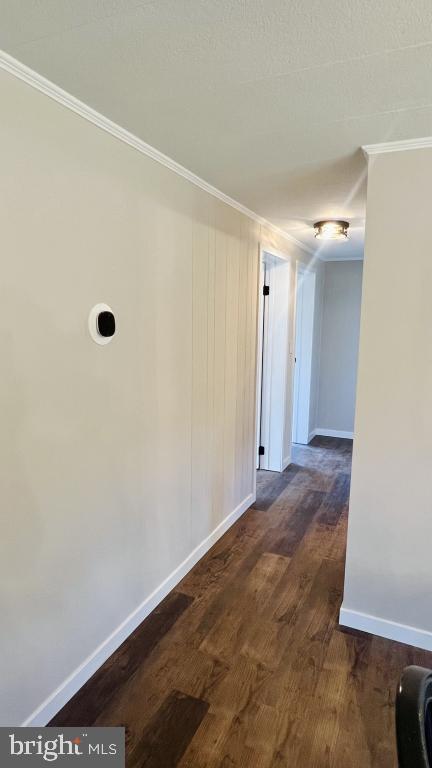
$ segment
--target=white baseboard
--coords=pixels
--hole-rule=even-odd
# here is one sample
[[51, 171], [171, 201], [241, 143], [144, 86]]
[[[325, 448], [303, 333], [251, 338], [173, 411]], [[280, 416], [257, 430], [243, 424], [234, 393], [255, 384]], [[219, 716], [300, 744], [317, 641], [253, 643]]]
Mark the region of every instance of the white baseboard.
[[58, 688], [54, 691], [27, 717], [21, 726], [45, 726], [72, 697], [121, 644], [181, 580], [218, 540], [255, 501], [255, 494], [251, 493], [216, 527], [208, 537], [201, 542], [179, 566], [101, 643], [61, 684]]
[[372, 634], [429, 651], [432, 651], [432, 632], [430, 632], [407, 625], [402, 624], [346, 608], [342, 606], [340, 610], [339, 623], [343, 626], [363, 631]]
[[336, 430], [318, 427], [313, 431], [311, 439], [315, 436], [320, 436], [340, 438], [353, 439], [354, 433], [351, 431]]

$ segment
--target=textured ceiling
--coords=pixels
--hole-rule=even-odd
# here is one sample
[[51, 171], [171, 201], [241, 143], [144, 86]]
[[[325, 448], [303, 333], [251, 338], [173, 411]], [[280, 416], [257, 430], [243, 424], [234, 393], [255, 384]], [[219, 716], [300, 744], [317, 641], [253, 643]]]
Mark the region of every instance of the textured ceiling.
[[432, 3], [428, 0], [413, 0], [408, 3], [385, 0], [300, 0], [129, 0], [0, 0], [0, 47], [237, 200], [314, 248], [312, 221], [334, 215], [351, 221], [351, 241], [323, 247], [324, 258], [362, 255], [366, 168], [360, 145], [432, 135]]

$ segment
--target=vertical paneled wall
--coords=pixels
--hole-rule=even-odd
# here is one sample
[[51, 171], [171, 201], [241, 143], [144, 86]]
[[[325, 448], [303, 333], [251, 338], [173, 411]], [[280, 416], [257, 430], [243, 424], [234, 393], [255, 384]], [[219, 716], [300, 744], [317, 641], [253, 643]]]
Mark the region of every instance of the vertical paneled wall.
[[256, 326], [258, 247], [259, 231], [254, 223], [218, 201], [205, 198], [207, 220], [194, 225], [192, 282], [193, 288], [192, 319], [193, 378], [192, 383], [192, 544], [197, 545], [254, 491], [254, 469]]
[[[1, 71], [0, 86], [4, 118], [0, 123], [2, 275], [0, 290], [0, 316], [3, 368], [0, 391], [4, 407], [0, 448], [3, 477], [2, 508], [7, 511], [0, 562], [1, 613], [7, 629], [0, 638], [0, 724], [20, 724], [72, 675], [54, 707], [98, 665], [115, 641], [103, 645], [113, 632], [119, 641], [130, 626], [116, 631], [136, 609], [135, 622], [191, 564], [198, 545], [210, 546], [212, 534], [227, 517], [253, 501], [255, 449], [255, 385], [258, 264], [260, 225], [16, 79]], [[86, 323], [91, 307], [103, 300], [115, 311], [118, 331], [111, 345], [99, 347], [91, 340]]]
[[[259, 248], [282, 250], [290, 262], [292, 295], [289, 310], [289, 365], [285, 429], [286, 455], [290, 455], [295, 261], [305, 256], [292, 244], [4, 71], [0, 73], [2, 116], [0, 123], [0, 218], [2, 273], [0, 284], [0, 318], [3, 371], [0, 381], [0, 398], [4, 404], [0, 446], [4, 524], [0, 547], [0, 599], [5, 630], [0, 637], [0, 725], [19, 725], [36, 713], [35, 724], [46, 722], [236, 517], [254, 500], [255, 477], [256, 348]], [[91, 340], [87, 325], [90, 309], [98, 302], [107, 302], [115, 312], [118, 331], [112, 343], [102, 348]]]

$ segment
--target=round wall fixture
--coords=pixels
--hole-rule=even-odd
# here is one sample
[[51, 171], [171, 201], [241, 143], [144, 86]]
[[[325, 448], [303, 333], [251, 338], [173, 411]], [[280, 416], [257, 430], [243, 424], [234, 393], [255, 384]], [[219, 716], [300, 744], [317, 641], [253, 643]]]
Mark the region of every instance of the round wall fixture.
[[112, 310], [107, 304], [99, 303], [94, 306], [90, 312], [88, 321], [90, 336], [98, 345], [105, 345], [112, 341], [116, 330], [116, 323], [114, 314]]

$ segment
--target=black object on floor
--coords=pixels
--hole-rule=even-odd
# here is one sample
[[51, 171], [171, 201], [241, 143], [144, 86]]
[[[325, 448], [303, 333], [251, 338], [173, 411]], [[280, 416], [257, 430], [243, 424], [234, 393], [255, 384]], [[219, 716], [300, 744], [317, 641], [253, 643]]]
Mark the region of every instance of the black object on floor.
[[398, 688], [396, 699], [396, 730], [399, 768], [432, 768], [432, 670], [417, 666], [409, 666], [404, 669]]

